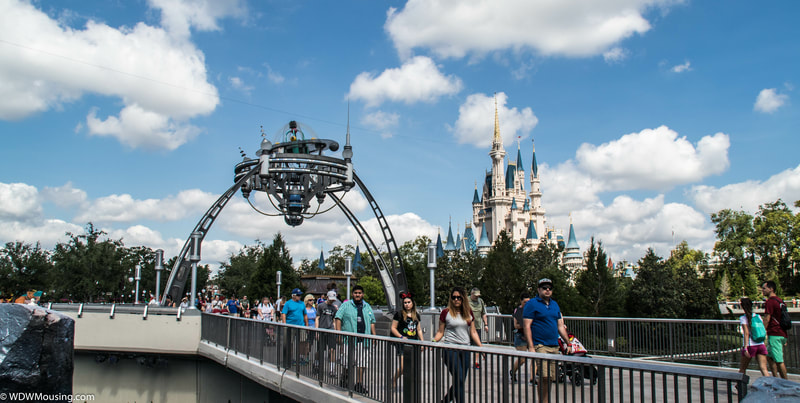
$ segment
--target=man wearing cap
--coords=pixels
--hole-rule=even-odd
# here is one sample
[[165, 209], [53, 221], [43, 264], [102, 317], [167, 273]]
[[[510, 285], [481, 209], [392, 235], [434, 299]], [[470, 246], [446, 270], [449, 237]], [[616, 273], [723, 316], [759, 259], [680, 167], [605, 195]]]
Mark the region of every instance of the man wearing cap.
[[[336, 292], [332, 290], [327, 292], [327, 299], [322, 303], [318, 304], [317, 309], [317, 319], [315, 323], [315, 327], [322, 329], [335, 329], [334, 324], [334, 319], [338, 310], [336, 305], [334, 303], [336, 300]], [[321, 334], [323, 346], [327, 346], [330, 364], [329, 375], [334, 378], [335, 375], [335, 355], [334, 351], [336, 347], [336, 338], [334, 334]]]
[[[375, 335], [375, 317], [371, 306], [363, 299], [364, 295], [363, 286], [357, 285], [353, 288], [352, 295], [352, 299], [341, 304], [335, 316], [335, 322], [336, 330], [348, 332]], [[354, 392], [366, 394], [368, 393], [366, 386], [362, 383], [368, 359], [365, 349], [370, 346], [368, 341], [358, 337], [355, 344], [355, 355], [356, 377], [357, 382], [354, 388]]]
[[[482, 331], [485, 331], [488, 335], [488, 322], [486, 312], [486, 303], [480, 298], [481, 294], [480, 290], [477, 288], [472, 288], [470, 295], [469, 301], [475, 320], [475, 328], [479, 338], [482, 340]], [[475, 355], [476, 360], [474, 363], [474, 368], [480, 369], [479, 355]], [[473, 341], [470, 341], [471, 345], [475, 345]]]
[[305, 305], [301, 300], [302, 292], [299, 288], [295, 288], [292, 292], [292, 299], [283, 304], [281, 321], [284, 323], [302, 326], [308, 326], [308, 322]]
[[[559, 335], [566, 341], [568, 337], [562, 314], [558, 305], [551, 297], [553, 292], [553, 281], [547, 278], [541, 278], [538, 283], [538, 296], [530, 299], [525, 305], [523, 313], [523, 329], [529, 352], [549, 354], [559, 354], [558, 339]], [[542, 380], [540, 388], [540, 401], [548, 401], [551, 379], [556, 376], [556, 358], [539, 366]], [[567, 354], [571, 354], [571, 347], [567, 342]]]

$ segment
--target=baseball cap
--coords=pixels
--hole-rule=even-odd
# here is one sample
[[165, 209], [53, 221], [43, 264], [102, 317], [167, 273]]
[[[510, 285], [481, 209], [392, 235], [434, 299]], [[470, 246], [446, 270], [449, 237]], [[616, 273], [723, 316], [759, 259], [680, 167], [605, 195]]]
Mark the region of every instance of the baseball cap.
[[327, 294], [327, 299], [331, 300], [335, 300], [337, 299], [337, 295], [336, 291], [330, 290]]
[[548, 278], [543, 278], [538, 281], [538, 286], [540, 287], [545, 284], [548, 284], [552, 286], [553, 284], [552, 280], [551, 280]]
[[296, 288], [292, 290], [292, 295], [302, 295], [302, 291], [298, 288]]

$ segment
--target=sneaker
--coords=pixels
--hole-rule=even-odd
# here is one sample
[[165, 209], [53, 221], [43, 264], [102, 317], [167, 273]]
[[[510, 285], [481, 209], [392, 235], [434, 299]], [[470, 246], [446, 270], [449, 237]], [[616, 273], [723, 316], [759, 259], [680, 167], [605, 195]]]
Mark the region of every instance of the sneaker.
[[513, 384], [514, 382], [515, 384], [517, 380], [513, 370], [510, 370], [509, 373], [509, 382]]
[[538, 385], [538, 379], [534, 378], [535, 379], [530, 379], [529, 381], [529, 385]]
[[475, 369], [479, 369], [481, 368], [480, 363], [476, 362], [475, 364], [474, 362], [474, 367]]
[[354, 387], [354, 391], [357, 393], [364, 394], [368, 394], [368, 390], [367, 389], [364, 385], [360, 383], [356, 383]]

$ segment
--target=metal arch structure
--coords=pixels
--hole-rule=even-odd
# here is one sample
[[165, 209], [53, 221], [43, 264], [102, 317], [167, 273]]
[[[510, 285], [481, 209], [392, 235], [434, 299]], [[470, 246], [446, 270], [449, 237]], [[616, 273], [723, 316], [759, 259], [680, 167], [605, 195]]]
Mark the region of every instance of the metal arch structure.
[[[185, 284], [191, 273], [190, 263], [188, 258], [192, 251], [192, 238], [190, 235], [177, 257], [174, 263], [163, 294], [160, 301], [161, 305], [165, 305], [168, 296], [174, 301], [180, 301], [184, 293]], [[248, 179], [257, 172], [252, 172], [242, 177], [216, 200], [199, 221], [192, 233], [199, 233], [200, 237], [199, 242], [201, 243], [211, 226], [227, 203]]]
[[[397, 300], [399, 293], [409, 291], [402, 260], [390, 227], [378, 204], [363, 182], [354, 172], [352, 162], [352, 148], [349, 143], [349, 129], [342, 159], [323, 155], [324, 150], [338, 151], [338, 143], [332, 140], [294, 140], [303, 136], [295, 121], [289, 123], [290, 131], [286, 132], [291, 141], [284, 141], [273, 144], [264, 139], [258, 152], [259, 159], [246, 158], [235, 167], [234, 185], [223, 194], [198, 222], [193, 233], [199, 233], [198, 248], [213, 222], [230, 199], [239, 190], [255, 210], [266, 215], [282, 215], [287, 224], [294, 226], [300, 225], [305, 219], [317, 215], [326, 195], [330, 195], [338, 208], [343, 212], [367, 247], [368, 252], [379, 273], [390, 312], [398, 309]], [[336, 193], [345, 193], [355, 186], [359, 188], [368, 202], [379, 225], [388, 254], [389, 265], [372, 238], [357, 218]], [[180, 300], [191, 271], [187, 258], [190, 254], [199, 255], [192, 250], [193, 240], [190, 236], [173, 266], [161, 303], [165, 304], [167, 294], [175, 301]], [[249, 197], [253, 191], [266, 193], [271, 205], [278, 210], [278, 214], [267, 214], [255, 207]], [[317, 203], [317, 211], [311, 212], [311, 203], [314, 198]]]

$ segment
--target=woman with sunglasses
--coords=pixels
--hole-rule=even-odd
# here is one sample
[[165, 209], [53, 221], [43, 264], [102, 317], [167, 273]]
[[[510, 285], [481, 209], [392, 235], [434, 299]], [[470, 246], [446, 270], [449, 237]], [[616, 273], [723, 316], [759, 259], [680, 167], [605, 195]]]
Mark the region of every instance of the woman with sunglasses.
[[[397, 311], [394, 316], [390, 330], [392, 336], [402, 339], [423, 340], [422, 334], [419, 330], [419, 318], [416, 305], [410, 292], [404, 292], [399, 294], [403, 305], [401, 310]], [[394, 390], [397, 386], [397, 381], [402, 373], [403, 369], [403, 344], [396, 344], [397, 354], [400, 358], [400, 367], [392, 378], [392, 387]]]
[[[454, 287], [451, 292], [451, 296], [447, 307], [440, 314], [438, 331], [433, 339], [434, 343], [442, 340], [446, 343], [470, 346], [470, 338], [479, 347], [483, 346], [475, 328], [473, 313], [468, 303], [463, 300], [467, 295], [462, 287]], [[445, 350], [443, 357], [444, 362], [453, 377], [453, 383], [442, 400], [446, 402], [453, 400], [460, 403], [465, 401], [465, 380], [471, 363], [470, 352], [461, 350]]]

